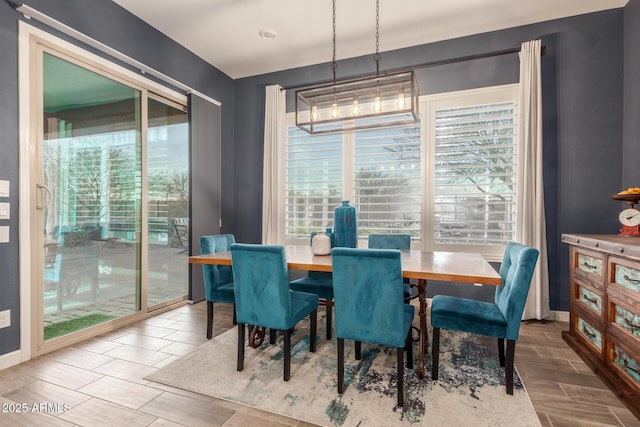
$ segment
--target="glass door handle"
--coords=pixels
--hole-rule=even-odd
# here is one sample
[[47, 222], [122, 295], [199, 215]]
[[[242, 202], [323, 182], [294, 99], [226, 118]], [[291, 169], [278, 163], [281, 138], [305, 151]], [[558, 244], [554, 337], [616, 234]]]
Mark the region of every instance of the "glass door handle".
[[51, 199], [51, 191], [46, 185], [42, 184], [36, 184], [37, 188], [40, 190], [36, 197], [38, 198], [36, 206], [39, 210], [49, 206]]

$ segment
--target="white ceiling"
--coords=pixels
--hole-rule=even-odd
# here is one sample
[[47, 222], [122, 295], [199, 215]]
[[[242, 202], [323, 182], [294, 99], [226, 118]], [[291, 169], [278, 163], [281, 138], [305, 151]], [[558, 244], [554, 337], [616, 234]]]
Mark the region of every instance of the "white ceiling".
[[[179, 43], [234, 79], [276, 71], [332, 61], [332, 0], [113, 0], [118, 4]], [[629, 0], [380, 0], [380, 52], [437, 41], [624, 6]], [[375, 53], [375, 0], [336, 0], [336, 57], [340, 59]], [[278, 36], [271, 40], [260, 37], [259, 30], [274, 30]]]

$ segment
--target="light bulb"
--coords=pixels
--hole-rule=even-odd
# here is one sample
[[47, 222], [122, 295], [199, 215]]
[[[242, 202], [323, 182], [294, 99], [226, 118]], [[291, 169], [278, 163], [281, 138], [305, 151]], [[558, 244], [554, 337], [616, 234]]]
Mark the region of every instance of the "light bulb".
[[374, 113], [378, 113], [382, 111], [382, 105], [380, 96], [377, 94], [374, 99], [373, 104], [373, 109]]
[[332, 118], [338, 118], [339, 116], [338, 104], [335, 102], [334, 102], [331, 107], [330, 113]]
[[402, 87], [398, 95], [397, 104], [398, 109], [401, 110], [405, 108], [406, 102], [405, 97], [404, 90]]
[[360, 109], [359, 102], [356, 96], [354, 99], [352, 107], [352, 112], [354, 116], [356, 116], [360, 114]]
[[317, 105], [313, 105], [311, 109], [311, 121], [317, 121], [318, 119], [318, 110]]

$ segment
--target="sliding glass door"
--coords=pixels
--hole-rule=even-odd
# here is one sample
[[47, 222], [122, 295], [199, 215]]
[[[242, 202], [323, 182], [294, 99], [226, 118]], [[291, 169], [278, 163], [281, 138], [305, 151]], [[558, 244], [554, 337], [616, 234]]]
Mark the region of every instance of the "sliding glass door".
[[40, 310], [38, 335], [40, 344], [94, 325], [186, 299], [188, 287], [187, 253], [189, 216], [188, 120], [184, 105], [152, 95], [144, 88], [72, 58], [43, 49], [40, 54], [42, 79], [41, 104], [35, 107], [42, 113], [41, 139], [37, 145], [34, 223], [40, 232], [33, 242], [40, 251], [34, 259], [38, 260], [38, 289]]
[[45, 52], [43, 58], [43, 136], [41, 156], [42, 174], [38, 195], [43, 227], [44, 275], [43, 303], [44, 307], [44, 339], [48, 340], [110, 319], [133, 313], [139, 309], [140, 294], [141, 244], [141, 96], [140, 91]]

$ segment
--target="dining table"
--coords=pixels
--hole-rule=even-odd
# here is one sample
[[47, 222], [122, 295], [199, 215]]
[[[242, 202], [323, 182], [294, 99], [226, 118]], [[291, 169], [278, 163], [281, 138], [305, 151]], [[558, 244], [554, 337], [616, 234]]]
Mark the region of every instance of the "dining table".
[[[413, 279], [418, 289], [419, 311], [419, 343], [418, 376], [423, 379], [425, 372], [425, 363], [428, 341], [427, 318], [427, 306], [426, 287], [429, 280], [498, 286], [502, 285], [501, 277], [498, 273], [481, 254], [475, 253], [413, 250], [401, 251], [401, 261], [404, 278]], [[285, 249], [287, 265], [290, 270], [316, 271], [332, 272], [332, 260], [330, 255], [314, 255], [309, 245], [286, 245]], [[230, 250], [210, 254], [189, 256], [189, 263], [198, 264], [232, 265]]]

